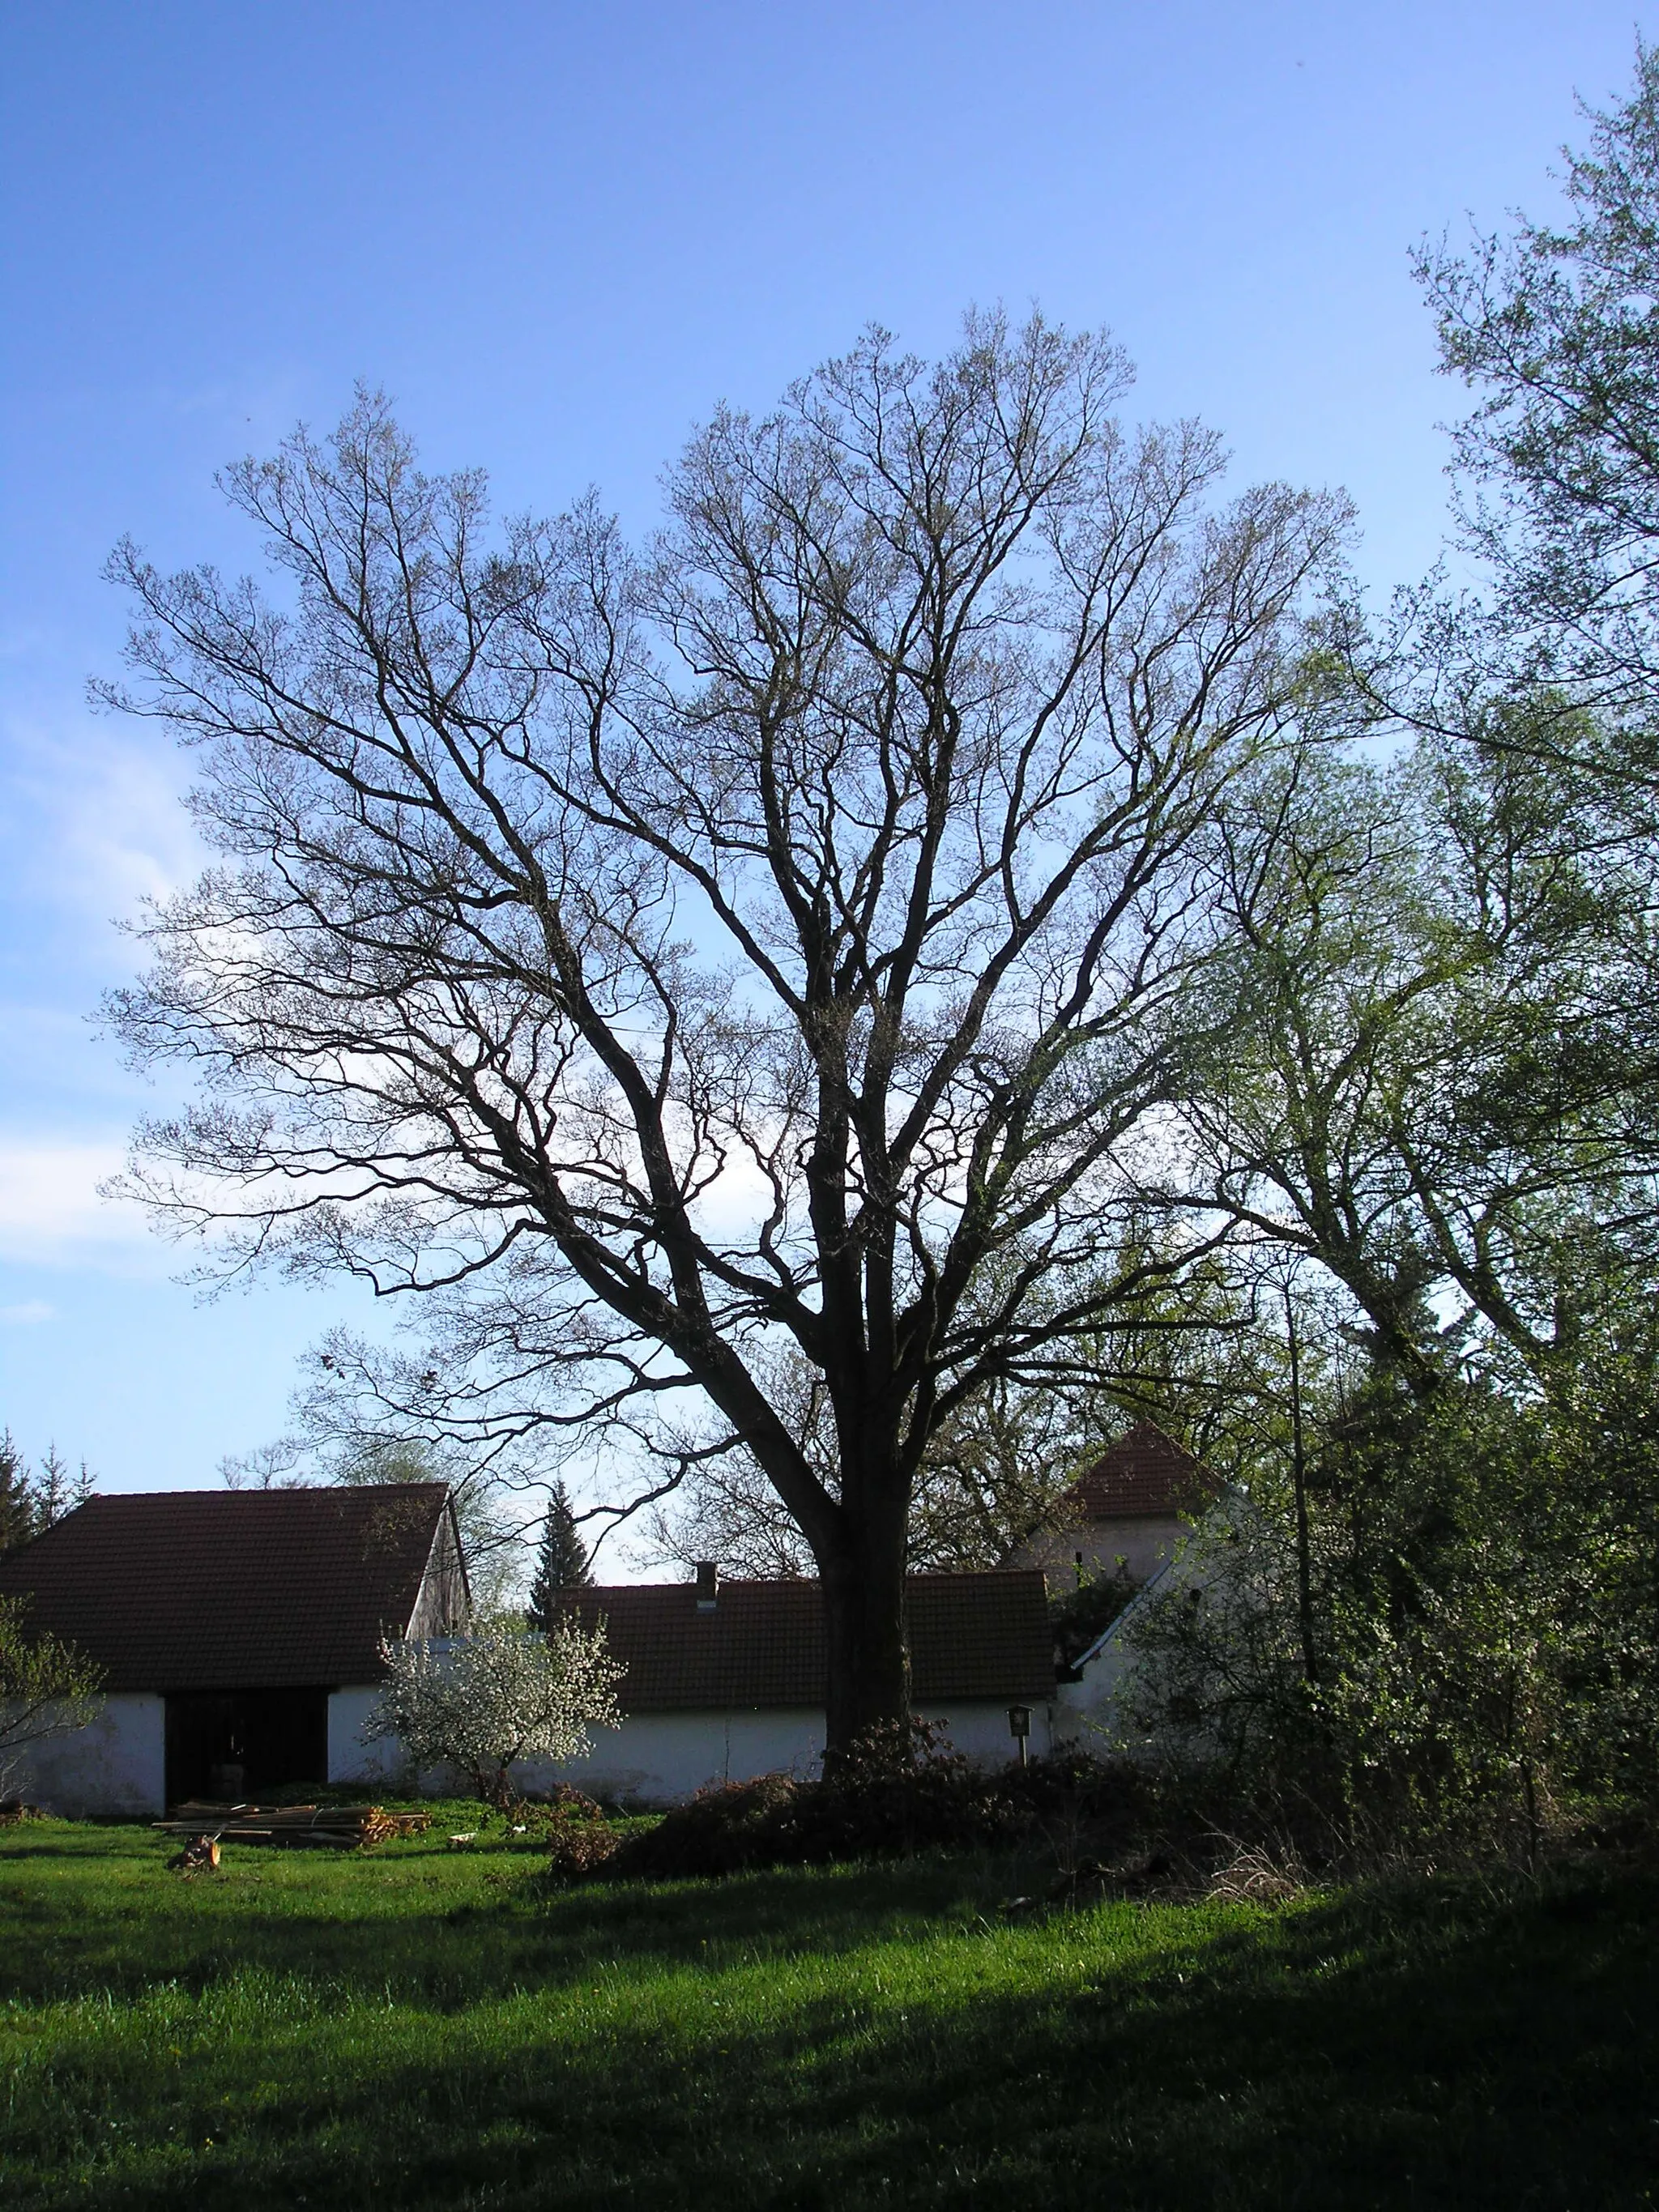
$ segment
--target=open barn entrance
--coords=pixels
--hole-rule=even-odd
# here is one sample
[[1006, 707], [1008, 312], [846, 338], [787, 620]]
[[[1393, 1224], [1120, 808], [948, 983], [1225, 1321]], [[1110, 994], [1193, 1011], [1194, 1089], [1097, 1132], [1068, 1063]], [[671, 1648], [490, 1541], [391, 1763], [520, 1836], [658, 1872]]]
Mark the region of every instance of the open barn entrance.
[[324, 1782], [327, 1769], [327, 1690], [318, 1688], [285, 1688], [168, 1694], [166, 1700], [166, 1796], [169, 1807], [191, 1798], [230, 1802], [249, 1799], [289, 1785]]

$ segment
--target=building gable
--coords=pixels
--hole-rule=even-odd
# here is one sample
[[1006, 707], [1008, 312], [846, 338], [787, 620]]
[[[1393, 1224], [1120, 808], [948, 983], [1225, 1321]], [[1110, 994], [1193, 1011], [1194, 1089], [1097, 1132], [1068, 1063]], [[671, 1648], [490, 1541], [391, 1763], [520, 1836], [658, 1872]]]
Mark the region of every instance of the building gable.
[[101, 1666], [109, 1691], [208, 1691], [370, 1682], [381, 1672], [377, 1648], [383, 1634], [441, 1632], [458, 1615], [441, 1618], [459, 1596], [465, 1614], [465, 1585], [448, 1493], [442, 1483], [235, 1492], [141, 1493], [94, 1498], [0, 1563], [0, 1595], [28, 1598], [30, 1623], [72, 1641]]

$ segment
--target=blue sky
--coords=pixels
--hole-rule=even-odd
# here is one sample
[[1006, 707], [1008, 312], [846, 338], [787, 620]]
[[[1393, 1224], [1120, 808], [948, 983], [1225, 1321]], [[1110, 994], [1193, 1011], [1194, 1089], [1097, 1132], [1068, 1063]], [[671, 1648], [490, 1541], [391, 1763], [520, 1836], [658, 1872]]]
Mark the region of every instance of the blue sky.
[[211, 489], [215, 466], [342, 410], [358, 377], [389, 388], [434, 465], [484, 464], [505, 506], [556, 507], [592, 482], [635, 527], [652, 521], [659, 467], [716, 398], [759, 404], [875, 319], [923, 351], [947, 343], [966, 304], [995, 301], [1115, 331], [1140, 365], [1136, 412], [1200, 415], [1228, 435], [1240, 475], [1346, 485], [1360, 506], [1364, 574], [1381, 589], [1430, 565], [1444, 527], [1444, 386], [1407, 260], [1423, 234], [1553, 205], [1547, 170], [1577, 124], [1573, 93], [1599, 102], [1625, 85], [1650, 5], [1394, 1], [1389, 7], [1186, 3], [724, 4], [0, 4], [0, 1412], [26, 1448], [87, 1455], [106, 1489], [193, 1485], [281, 1429], [297, 1353], [334, 1319], [367, 1317], [353, 1294], [265, 1285], [204, 1306], [174, 1280], [181, 1256], [94, 1194], [148, 1097], [86, 1018], [134, 959], [115, 922], [193, 867], [179, 764], [158, 731], [88, 714], [84, 679], [117, 667], [124, 611], [97, 571], [127, 530], [164, 563], [251, 559]]

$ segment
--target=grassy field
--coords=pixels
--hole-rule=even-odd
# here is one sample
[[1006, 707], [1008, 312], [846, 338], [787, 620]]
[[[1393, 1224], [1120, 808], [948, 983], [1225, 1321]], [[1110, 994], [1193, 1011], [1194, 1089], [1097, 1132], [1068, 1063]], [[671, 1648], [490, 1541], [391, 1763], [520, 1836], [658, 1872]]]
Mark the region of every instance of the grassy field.
[[1531, 2206], [1601, 2212], [1659, 2202], [1659, 1885], [1637, 1876], [1560, 1878], [1545, 1887], [1441, 1882], [1312, 1899], [1280, 1909], [1127, 1904], [1012, 1920], [1000, 1908], [1033, 1869], [1006, 1861], [952, 1860], [569, 1892], [547, 1887], [530, 1852], [414, 1839], [362, 1857], [228, 1850], [222, 1875], [186, 1882], [163, 1872], [164, 1844], [140, 1828], [44, 1823], [0, 1832], [0, 2203], [10, 2212], [61, 2207], [785, 2207], [988, 2204], [1045, 2208]]

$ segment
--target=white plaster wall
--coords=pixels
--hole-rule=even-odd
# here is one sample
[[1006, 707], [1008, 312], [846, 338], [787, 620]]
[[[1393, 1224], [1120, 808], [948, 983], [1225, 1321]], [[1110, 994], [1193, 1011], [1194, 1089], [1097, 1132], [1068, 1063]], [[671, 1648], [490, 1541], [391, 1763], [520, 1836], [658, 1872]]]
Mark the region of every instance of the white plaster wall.
[[1056, 1685], [1054, 1732], [1056, 1743], [1101, 1756], [1115, 1755], [1132, 1747], [1121, 1695], [1139, 1658], [1115, 1636], [1085, 1661], [1079, 1680]]
[[[1018, 1758], [1018, 1743], [1010, 1733], [1008, 1717], [1010, 1702], [963, 1701], [919, 1714], [921, 1717], [942, 1723], [951, 1746], [980, 1766], [1005, 1765]], [[1031, 1759], [1044, 1756], [1052, 1748], [1050, 1709], [1046, 1704], [1030, 1705], [1030, 1717], [1028, 1754]]]
[[1154, 1748], [1142, 1730], [1133, 1725], [1127, 1708], [1135, 1674], [1143, 1662], [1143, 1655], [1133, 1647], [1129, 1637], [1139, 1617], [1172, 1592], [1207, 1589], [1216, 1578], [1218, 1563], [1237, 1516], [1249, 1509], [1241, 1498], [1232, 1498], [1209, 1516], [1204, 1524], [1130, 1601], [1079, 1663], [1079, 1680], [1056, 1685], [1054, 1741], [1099, 1756], [1146, 1754]]
[[514, 1771], [532, 1791], [562, 1782], [598, 1796], [655, 1805], [682, 1802], [700, 1790], [775, 1771], [815, 1772], [823, 1749], [823, 1715], [808, 1708], [649, 1713], [626, 1717], [618, 1729], [599, 1732], [588, 1758], [574, 1761], [522, 1760]]
[[[646, 1714], [627, 1717], [619, 1729], [600, 1735], [586, 1759], [562, 1763], [526, 1759], [514, 1769], [524, 1787], [535, 1792], [563, 1782], [596, 1796], [658, 1806], [683, 1801], [703, 1789], [778, 1771], [809, 1776], [818, 1771], [825, 1730], [821, 1710], [800, 1708]], [[980, 1765], [1002, 1765], [1018, 1754], [1008, 1729], [1007, 1705], [963, 1701], [921, 1715], [942, 1724], [951, 1745]], [[1038, 1705], [1031, 1708], [1030, 1756], [1040, 1756], [1050, 1747], [1049, 1710]]]
[[1009, 1566], [1041, 1566], [1047, 1575], [1051, 1593], [1058, 1595], [1073, 1586], [1077, 1572], [1077, 1554], [1081, 1552], [1083, 1571], [1090, 1577], [1111, 1577], [1120, 1567], [1132, 1582], [1147, 1582], [1173, 1555], [1188, 1532], [1187, 1524], [1176, 1516], [1143, 1516], [1082, 1524], [1070, 1530], [1042, 1531], [1008, 1556]]
[[73, 1817], [147, 1814], [158, 1817], [165, 1812], [165, 1700], [155, 1693], [116, 1693], [106, 1697], [95, 1718], [82, 1729], [28, 1747], [20, 1756], [20, 1774], [11, 1786], [49, 1811]]
[[365, 1744], [361, 1733], [380, 1694], [379, 1686], [348, 1686], [332, 1692], [328, 1699], [326, 1779], [331, 1783], [363, 1783], [386, 1789], [408, 1780], [408, 1758], [401, 1744], [394, 1738], [380, 1739]]

